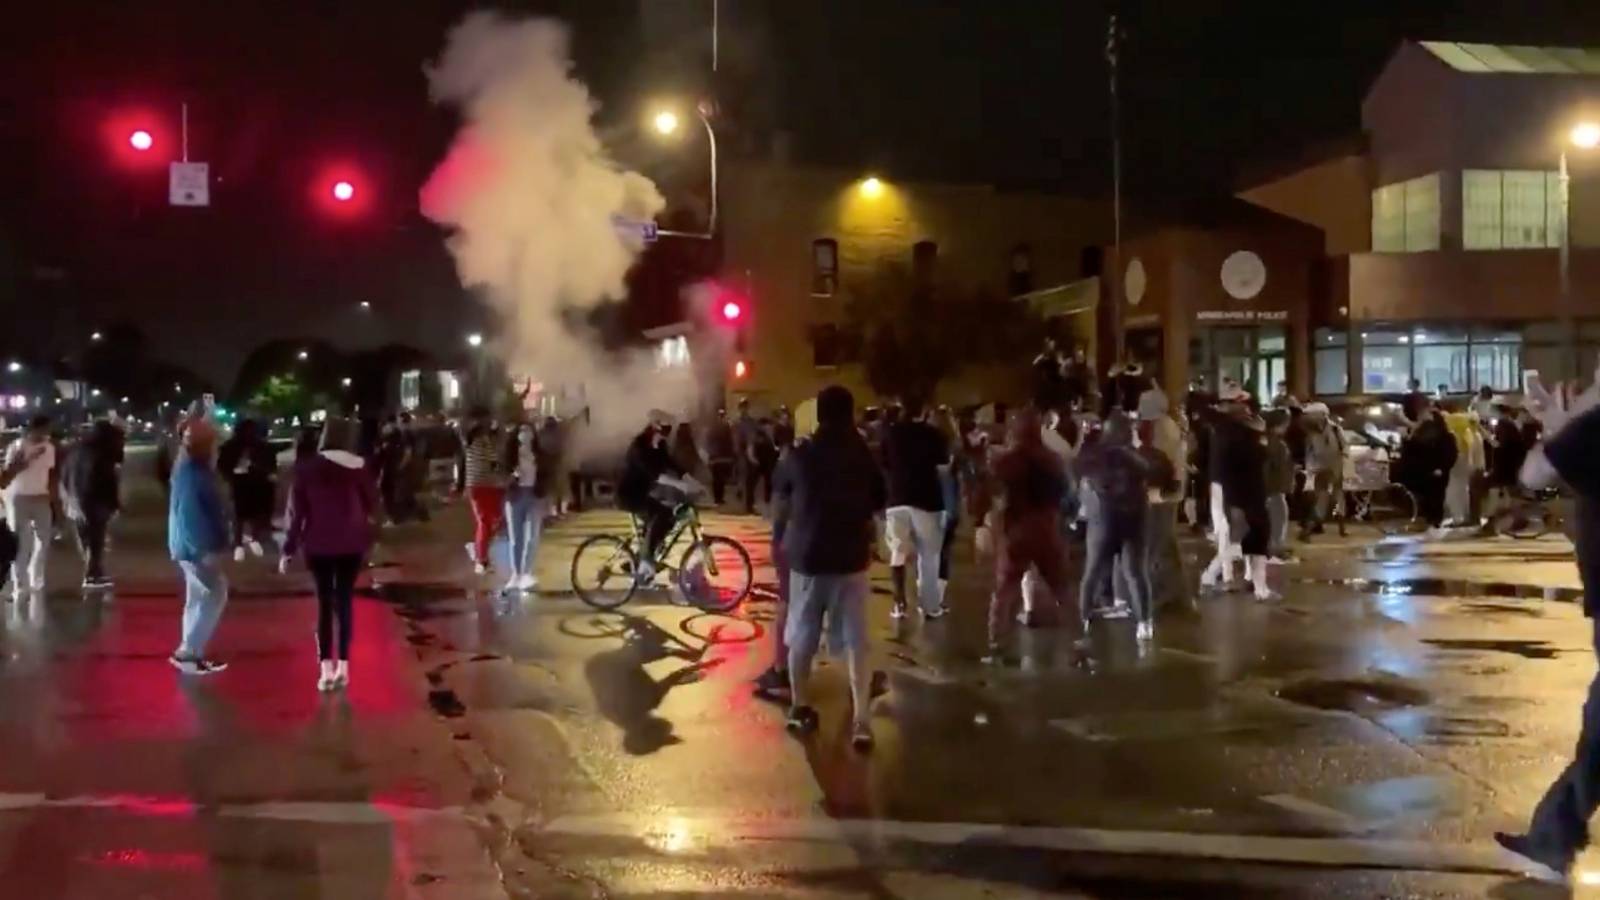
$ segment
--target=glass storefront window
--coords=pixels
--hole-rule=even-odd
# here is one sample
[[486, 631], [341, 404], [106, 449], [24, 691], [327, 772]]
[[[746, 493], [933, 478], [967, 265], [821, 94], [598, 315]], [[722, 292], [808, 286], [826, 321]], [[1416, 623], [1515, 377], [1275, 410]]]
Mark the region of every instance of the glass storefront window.
[[1425, 390], [1434, 390], [1442, 387], [1445, 393], [1460, 393], [1468, 390], [1469, 378], [1468, 366], [1470, 350], [1466, 344], [1444, 344], [1424, 343], [1416, 347], [1413, 363], [1413, 376], [1421, 382]]
[[1407, 390], [1407, 383], [1411, 376], [1411, 349], [1408, 345], [1374, 346], [1369, 343], [1362, 348], [1363, 390], [1368, 393], [1400, 393]]
[[1476, 337], [1472, 349], [1472, 381], [1469, 389], [1475, 391], [1485, 386], [1497, 391], [1520, 391], [1522, 349], [1520, 342], [1478, 343]]
[[1320, 328], [1313, 334], [1313, 392], [1318, 395], [1340, 395], [1349, 392], [1349, 374], [1348, 370], [1347, 335], [1343, 330]]

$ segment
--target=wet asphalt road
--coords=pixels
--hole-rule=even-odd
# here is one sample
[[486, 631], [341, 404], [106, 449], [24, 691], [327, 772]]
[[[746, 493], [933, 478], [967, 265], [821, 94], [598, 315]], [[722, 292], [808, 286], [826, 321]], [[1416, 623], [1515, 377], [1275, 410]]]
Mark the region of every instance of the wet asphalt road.
[[[584, 535], [620, 526], [617, 513], [580, 515], [550, 532], [541, 561], [543, 596], [501, 598], [466, 572], [461, 509], [387, 537], [372, 596], [359, 602], [354, 685], [346, 698], [318, 698], [305, 586], [253, 560], [236, 569], [238, 592], [217, 640], [233, 669], [187, 685], [164, 665], [175, 634], [176, 579], [160, 556], [154, 500], [131, 508], [112, 552], [118, 595], [87, 602], [68, 590], [0, 612], [0, 895], [48, 897], [1402, 897], [1563, 896], [1519, 882], [1487, 839], [1495, 828], [1516, 827], [1569, 753], [1592, 666], [1567, 543], [1460, 540], [1382, 545], [1370, 534], [1308, 547], [1303, 564], [1274, 572], [1288, 599], [1268, 606], [1237, 595], [1202, 599], [1199, 614], [1161, 618], [1154, 647], [1141, 654], [1125, 621], [1098, 625], [1094, 671], [1074, 670], [1052, 629], [1024, 633], [1012, 668], [980, 667], [986, 581], [965, 540], [948, 620], [893, 624], [881, 571], [871, 610], [883, 687], [872, 712], [879, 745], [866, 756], [850, 750], [840, 730], [849, 705], [840, 667], [825, 661], [817, 681], [824, 727], [804, 743], [782, 732], [782, 709], [753, 696], [747, 682], [770, 661], [771, 604], [756, 600], [739, 619], [698, 614], [658, 592], [612, 613], [592, 613], [564, 591], [570, 551]], [[772, 580], [764, 529], [753, 517], [708, 516], [709, 526], [747, 543], [764, 586]], [[69, 583], [69, 553], [58, 544], [57, 584]]]

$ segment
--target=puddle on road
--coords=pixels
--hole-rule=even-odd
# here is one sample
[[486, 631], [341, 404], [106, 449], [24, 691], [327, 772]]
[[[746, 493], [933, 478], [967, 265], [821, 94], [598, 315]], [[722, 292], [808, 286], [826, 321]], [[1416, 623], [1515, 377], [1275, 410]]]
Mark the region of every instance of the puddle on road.
[[1527, 659], [1553, 659], [1563, 651], [1550, 645], [1546, 642], [1538, 640], [1482, 639], [1424, 639], [1422, 643], [1448, 650], [1483, 651], [1503, 652], [1520, 656]]
[[[1580, 589], [1505, 582], [1489, 582], [1436, 578], [1419, 578], [1386, 580], [1362, 578], [1337, 578], [1333, 579], [1296, 579], [1297, 583], [1345, 587], [1359, 592], [1383, 596], [1427, 596], [1467, 598], [1476, 597], [1510, 598], [1578, 602], [1583, 597]], [[1509, 611], [1487, 608], [1483, 611]]]
[[1305, 679], [1285, 684], [1273, 693], [1281, 699], [1318, 709], [1347, 711], [1359, 713], [1393, 708], [1426, 705], [1431, 699], [1428, 693], [1420, 688], [1390, 677], [1351, 679]]

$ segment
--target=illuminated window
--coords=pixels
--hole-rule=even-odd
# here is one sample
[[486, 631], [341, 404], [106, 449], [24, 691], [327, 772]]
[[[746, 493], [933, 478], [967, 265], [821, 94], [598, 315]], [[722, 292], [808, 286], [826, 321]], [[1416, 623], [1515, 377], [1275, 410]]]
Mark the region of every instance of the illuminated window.
[[1341, 395], [1348, 392], [1348, 368], [1347, 335], [1343, 330], [1321, 328], [1316, 331], [1314, 338], [1314, 381], [1315, 393], [1319, 395]]
[[409, 370], [402, 373], [400, 379], [400, 402], [402, 409], [409, 411], [415, 410], [420, 406], [421, 398], [421, 372], [417, 370]]
[[828, 297], [836, 294], [838, 286], [838, 246], [835, 240], [827, 238], [814, 240], [812, 244], [812, 264], [811, 295], [819, 297]]
[[1376, 189], [1372, 193], [1372, 244], [1374, 252], [1420, 252], [1440, 249], [1440, 178], [1438, 172]]
[[1462, 176], [1463, 248], [1469, 250], [1550, 248], [1559, 246], [1566, 226], [1561, 213], [1559, 174], [1554, 172], [1523, 170], [1464, 170]]

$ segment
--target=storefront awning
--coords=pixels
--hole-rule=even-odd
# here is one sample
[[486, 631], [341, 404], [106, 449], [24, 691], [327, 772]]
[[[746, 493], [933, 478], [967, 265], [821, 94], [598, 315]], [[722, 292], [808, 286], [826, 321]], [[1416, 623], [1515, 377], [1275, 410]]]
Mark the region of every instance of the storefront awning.
[[1096, 276], [1053, 287], [1038, 290], [1021, 295], [1015, 299], [1026, 303], [1036, 311], [1047, 318], [1093, 312], [1097, 307], [1100, 295], [1100, 278]]

